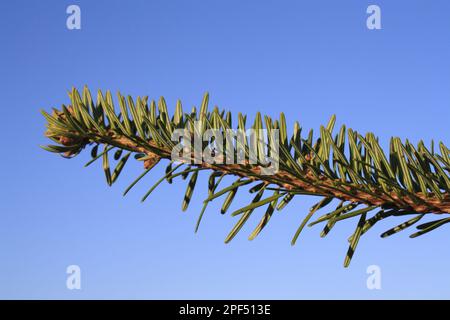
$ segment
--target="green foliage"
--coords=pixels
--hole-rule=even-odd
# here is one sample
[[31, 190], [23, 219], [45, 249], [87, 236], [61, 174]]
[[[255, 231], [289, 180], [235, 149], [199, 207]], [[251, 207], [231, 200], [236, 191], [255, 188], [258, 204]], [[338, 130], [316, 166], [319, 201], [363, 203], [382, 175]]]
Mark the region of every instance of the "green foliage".
[[[302, 137], [302, 129], [298, 121], [294, 124], [292, 136], [288, 132], [286, 118], [282, 112], [278, 120], [257, 114], [251, 127], [246, 116], [238, 113], [237, 129], [266, 129], [266, 135], [257, 134], [240, 142], [235, 141], [230, 151], [219, 145], [212, 139], [203, 143], [202, 149], [223, 150], [225, 159], [237, 157], [239, 147], [243, 147], [245, 157], [249, 156], [249, 143], [257, 144], [257, 162], [237, 165], [188, 162], [173, 163], [170, 156], [176, 142], [171, 140], [174, 130], [183, 128], [188, 135], [202, 137], [207, 129], [218, 130], [223, 133], [232, 127], [232, 114], [216, 107], [211, 112], [208, 108], [209, 97], [206, 93], [198, 111], [195, 107], [188, 112], [183, 111], [181, 102], [177, 101], [174, 115], [170, 116], [166, 102], [162, 96], [158, 102], [148, 101], [148, 97], [134, 98], [117, 94], [118, 110], [109, 91], [104, 94], [99, 90], [95, 102], [86, 86], [81, 94], [74, 88], [69, 95], [71, 104], [49, 113], [42, 111], [47, 123], [46, 136], [57, 144], [43, 147], [47, 151], [58, 153], [67, 158], [74, 157], [86, 147], [91, 146], [91, 159], [86, 166], [102, 158], [102, 165], [108, 185], [115, 183], [128, 163], [131, 155], [144, 164], [144, 172], [125, 190], [124, 196], [150, 171], [162, 160], [169, 161], [164, 175], [143, 196], [142, 201], [146, 200], [155, 188], [165, 181], [170, 182], [188, 179], [181, 210], [186, 210], [192, 198], [200, 171], [211, 171], [208, 181], [208, 193], [196, 225], [196, 232], [209, 202], [224, 196], [221, 213], [225, 214], [232, 205], [238, 190], [248, 188], [249, 193], [257, 193], [249, 204], [232, 210], [231, 216], [239, 216], [238, 221], [224, 241], [230, 242], [245, 224], [256, 209], [265, 207], [265, 213], [249, 237], [251, 241], [262, 232], [275, 212], [290, 204], [294, 197], [302, 195], [318, 196], [322, 198], [303, 219], [292, 240], [293, 245], [309, 221], [319, 210], [333, 205], [334, 198], [340, 200], [339, 204], [328, 213], [318, 218], [308, 226], [325, 223], [321, 236], [326, 236], [339, 221], [358, 217], [355, 232], [349, 237], [349, 248], [343, 265], [348, 266], [361, 236], [377, 223], [389, 217], [414, 215], [414, 217], [383, 233], [382, 237], [390, 236], [413, 225], [428, 214], [448, 214], [450, 210], [450, 152], [443, 142], [439, 143], [439, 152], [434, 149], [434, 142], [429, 150], [422, 140], [415, 146], [407, 140], [403, 142], [397, 136], [391, 139], [388, 154], [383, 151], [377, 138], [371, 133], [364, 135], [342, 126], [335, 135], [336, 116], [332, 117], [327, 125], [321, 127], [316, 139], [311, 129], [306, 137]], [[259, 172], [264, 165], [260, 160], [274, 155], [279, 153], [279, 171], [272, 175], [264, 175]], [[446, 217], [419, 225], [418, 231], [410, 237], [418, 237], [450, 222], [450, 218]], [[273, 138], [269, 133], [279, 130], [279, 150], [274, 149]], [[219, 187], [225, 176], [236, 176], [237, 180], [228, 185]], [[368, 216], [374, 209], [380, 209], [370, 217]], [[100, 144], [104, 148], [99, 152]]]

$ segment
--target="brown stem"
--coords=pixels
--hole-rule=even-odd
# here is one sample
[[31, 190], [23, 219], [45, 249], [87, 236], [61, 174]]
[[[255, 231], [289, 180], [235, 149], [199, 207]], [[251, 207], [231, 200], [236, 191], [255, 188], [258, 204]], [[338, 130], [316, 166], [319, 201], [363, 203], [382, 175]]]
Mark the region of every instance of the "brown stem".
[[[342, 200], [357, 203], [361, 203], [372, 206], [387, 207], [393, 207], [398, 209], [420, 213], [432, 213], [437, 214], [450, 213], [450, 193], [443, 193], [443, 200], [433, 196], [428, 196], [420, 192], [399, 197], [396, 192], [385, 193], [380, 187], [374, 187], [371, 192], [366, 191], [362, 186], [357, 184], [335, 187], [341, 181], [330, 179], [322, 175], [318, 179], [308, 170], [304, 170], [302, 180], [288, 172], [281, 170], [273, 175], [260, 175], [261, 169], [258, 165], [224, 164], [210, 164], [203, 162], [194, 166], [208, 168], [225, 173], [268, 183], [275, 184], [286, 189], [293, 191], [312, 193], [319, 196], [332, 197]], [[106, 135], [99, 135], [89, 136], [89, 140], [100, 143], [104, 143], [131, 151], [143, 153], [150, 157], [158, 157], [167, 159], [171, 159], [171, 151], [161, 146], [158, 146], [153, 140], [149, 141], [145, 147], [124, 136], [110, 132]]]

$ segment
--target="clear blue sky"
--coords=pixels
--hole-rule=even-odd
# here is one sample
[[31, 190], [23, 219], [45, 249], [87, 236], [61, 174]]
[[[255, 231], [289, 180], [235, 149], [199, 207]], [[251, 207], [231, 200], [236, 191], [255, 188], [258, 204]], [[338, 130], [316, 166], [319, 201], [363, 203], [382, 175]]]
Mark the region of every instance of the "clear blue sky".
[[[37, 147], [47, 142], [43, 135], [45, 121], [38, 111], [69, 102], [66, 90], [87, 84], [93, 90], [108, 89], [134, 95], [165, 96], [172, 108], [177, 98], [181, 98], [186, 106], [198, 105], [204, 92], [210, 91], [211, 102], [232, 111], [253, 114], [258, 111], [275, 117], [282, 109], [290, 122], [298, 119], [305, 128], [317, 128], [335, 113], [339, 121], [361, 132], [374, 131], [385, 145], [392, 134], [417, 142], [420, 138], [442, 140], [449, 146], [450, 92], [450, 1], [199, 1], [1, 1], [0, 8], [1, 159], [0, 244], [0, 298], [224, 298], [288, 298], [450, 298], [450, 255], [448, 251], [449, 228], [444, 227], [418, 239], [408, 239], [408, 232], [382, 240], [378, 235], [400, 220], [377, 226], [362, 239], [349, 269], [342, 266], [347, 247], [346, 237], [353, 232], [355, 221], [340, 224], [325, 240], [319, 237], [320, 227], [307, 229], [295, 248], [290, 246], [290, 239], [314, 199], [297, 197], [290, 206], [273, 217], [268, 228], [252, 243], [246, 239], [262, 214], [259, 210], [230, 245], [222, 242], [237, 219], [219, 214], [220, 202], [209, 207], [199, 233], [193, 231], [206, 186], [201, 178], [188, 213], [180, 210], [185, 184], [164, 185], [143, 204], [138, 200], [154, 180], [159, 178], [164, 166], [154, 172], [127, 197], [122, 198], [121, 193], [142, 169], [134, 163], [113, 188], [106, 187], [100, 164], [84, 169], [88, 154], [68, 161]], [[369, 4], [378, 4], [382, 11], [382, 30], [369, 31], [366, 27], [366, 9]], [[66, 6], [76, 4], [82, 8], [82, 30], [69, 31], [66, 27]], [[382, 273], [382, 291], [366, 289], [366, 267], [373, 264], [380, 266]], [[82, 271], [82, 290], [66, 289], [66, 266], [78, 264]], [[244, 204], [242, 195], [235, 205]]]

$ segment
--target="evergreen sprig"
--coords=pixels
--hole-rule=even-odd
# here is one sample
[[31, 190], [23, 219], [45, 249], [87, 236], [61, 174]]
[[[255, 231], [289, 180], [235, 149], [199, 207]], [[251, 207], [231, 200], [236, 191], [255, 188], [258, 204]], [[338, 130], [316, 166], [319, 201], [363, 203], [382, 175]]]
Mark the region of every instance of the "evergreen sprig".
[[[101, 159], [107, 183], [111, 185], [116, 182], [131, 156], [143, 163], [144, 171], [125, 191], [124, 195], [162, 160], [169, 161], [165, 173], [148, 191], [141, 200], [144, 201], [158, 185], [165, 181], [188, 180], [186, 191], [182, 204], [182, 210], [186, 210], [191, 200], [198, 176], [203, 171], [209, 171], [208, 195], [204, 202], [196, 227], [197, 232], [208, 203], [220, 197], [225, 198], [220, 213], [227, 213], [239, 189], [246, 187], [255, 195], [249, 204], [233, 210], [231, 216], [237, 216], [239, 220], [226, 238], [225, 243], [231, 241], [249, 219], [255, 209], [264, 207], [266, 211], [249, 238], [254, 239], [266, 226], [275, 211], [283, 209], [295, 196], [304, 195], [318, 196], [322, 198], [304, 218], [292, 240], [294, 245], [304, 226], [325, 223], [321, 236], [326, 236], [337, 222], [357, 217], [356, 229], [349, 239], [349, 248], [343, 265], [348, 266], [361, 236], [378, 222], [389, 217], [400, 216], [410, 217], [407, 221], [383, 233], [382, 237], [390, 236], [415, 224], [426, 215], [450, 214], [450, 151], [441, 141], [436, 149], [433, 142], [428, 149], [422, 140], [416, 145], [396, 137], [391, 138], [388, 154], [383, 151], [376, 136], [370, 132], [364, 135], [343, 126], [334, 134], [336, 118], [332, 117], [326, 126], [321, 126], [317, 138], [311, 129], [306, 136], [302, 136], [302, 128], [298, 122], [294, 123], [293, 132], [289, 135], [284, 113], [277, 120], [257, 113], [252, 125], [247, 124], [247, 116], [239, 113], [237, 117], [237, 128], [243, 130], [250, 128], [257, 130], [266, 129], [266, 136], [256, 136], [257, 152], [263, 158], [258, 158], [256, 163], [226, 164], [187, 161], [178, 163], [171, 160], [171, 153], [175, 145], [171, 138], [175, 129], [184, 128], [189, 134], [202, 136], [207, 129], [214, 129], [224, 133], [233, 127], [232, 114], [216, 107], [208, 111], [209, 95], [205, 94], [198, 111], [194, 106], [189, 112], [183, 111], [181, 102], [177, 101], [174, 114], [170, 115], [165, 101], [162, 97], [156, 102], [144, 97], [134, 98], [117, 94], [118, 110], [110, 92], [103, 93], [99, 90], [95, 102], [86, 86], [81, 94], [74, 87], [69, 94], [70, 105], [54, 109], [52, 113], [42, 112], [47, 121], [46, 136], [57, 144], [42, 147], [70, 159], [88, 146], [92, 146], [91, 154], [92, 158], [85, 166]], [[259, 159], [267, 158], [274, 152], [270, 132], [279, 129], [279, 171], [272, 175], [265, 175], [260, 172], [265, 164]], [[448, 223], [450, 219], [446, 216], [417, 226], [418, 231], [410, 236], [417, 237]], [[332, 205], [334, 199], [341, 200], [336, 208], [309, 223], [311, 218], [321, 209]], [[217, 142], [212, 139], [203, 143], [202, 147], [218, 150]], [[239, 152], [236, 142], [231, 151], [223, 149], [225, 157]], [[224, 176], [235, 176], [237, 180], [223, 187]], [[247, 143], [244, 148], [247, 157], [249, 149]], [[110, 167], [116, 161], [114, 169]]]

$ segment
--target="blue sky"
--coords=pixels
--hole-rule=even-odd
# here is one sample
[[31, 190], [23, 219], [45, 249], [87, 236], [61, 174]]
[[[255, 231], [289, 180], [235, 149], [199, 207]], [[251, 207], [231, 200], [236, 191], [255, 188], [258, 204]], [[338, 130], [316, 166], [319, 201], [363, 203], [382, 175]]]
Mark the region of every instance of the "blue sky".
[[[1, 151], [0, 254], [0, 298], [55, 298], [68, 299], [91, 298], [210, 299], [253, 298], [260, 299], [359, 298], [365, 299], [396, 298], [450, 298], [450, 257], [445, 245], [448, 241], [448, 228], [444, 227], [418, 239], [408, 239], [408, 232], [382, 240], [378, 235], [401, 220], [378, 225], [362, 239], [349, 269], [342, 266], [347, 247], [346, 238], [352, 233], [356, 220], [340, 224], [325, 240], [319, 237], [320, 227], [307, 229], [295, 247], [290, 247], [290, 239], [314, 199], [297, 197], [286, 209], [274, 215], [268, 228], [253, 242], [246, 241], [263, 212], [258, 211], [235, 239], [228, 246], [222, 242], [237, 219], [219, 214], [220, 202], [210, 205], [198, 235], [193, 230], [206, 190], [205, 178], [199, 180], [189, 211], [180, 212], [186, 183], [162, 186], [142, 205], [139, 200], [148, 187], [161, 176], [164, 166], [156, 170], [124, 199], [121, 194], [142, 168], [132, 163], [113, 188], [107, 187], [99, 164], [83, 169], [87, 154], [68, 161], [37, 147], [47, 142], [43, 135], [45, 121], [38, 111], [68, 103], [67, 90], [73, 86], [116, 91], [133, 95], [164, 96], [171, 107], [179, 97], [186, 107], [199, 104], [204, 91], [210, 91], [211, 102], [232, 111], [253, 114], [258, 111], [273, 116], [284, 110], [289, 123], [298, 119], [304, 128], [317, 128], [336, 113], [338, 121], [361, 132], [374, 131], [384, 145], [392, 134], [412, 141], [437, 139], [450, 144], [448, 125], [450, 117], [450, 25], [448, 1], [197, 1], [4, 1], [0, 3], [1, 129], [3, 140]], [[382, 14], [382, 30], [367, 30], [366, 9], [369, 4], [379, 4]], [[82, 290], [66, 289], [66, 267], [73, 264], [81, 266]], [[378, 264], [382, 273], [382, 290], [367, 290], [366, 267]], [[81, 7], [82, 30], [68, 30], [66, 9], [72, 3]], [[241, 195], [235, 206], [249, 198]]]

